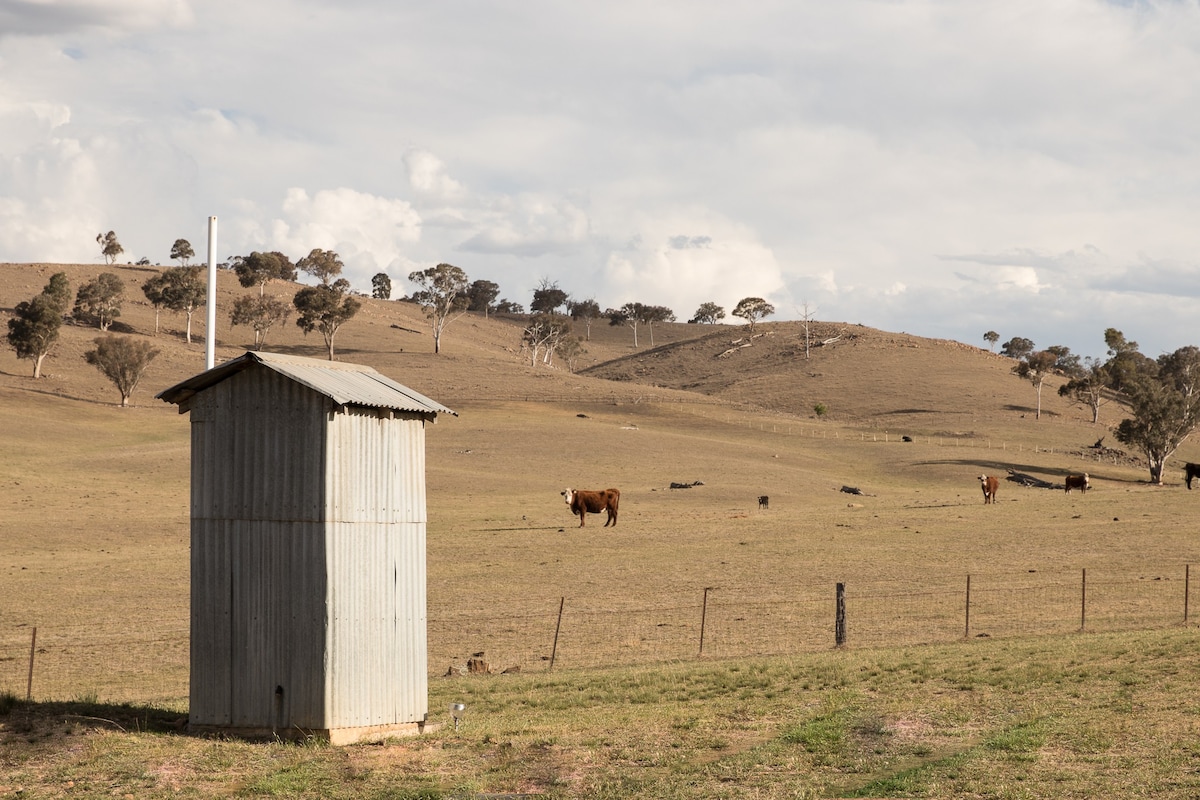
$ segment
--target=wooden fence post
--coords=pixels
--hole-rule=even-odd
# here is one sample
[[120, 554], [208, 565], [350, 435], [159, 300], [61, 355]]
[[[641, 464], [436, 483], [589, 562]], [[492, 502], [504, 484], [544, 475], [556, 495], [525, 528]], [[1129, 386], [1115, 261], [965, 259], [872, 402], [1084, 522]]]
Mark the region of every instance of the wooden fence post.
[[1086, 628], [1086, 605], [1087, 587], [1086, 568], [1083, 568], [1082, 572], [1081, 595], [1081, 618], [1080, 631], [1084, 631]]
[[1185, 626], [1188, 622], [1189, 612], [1189, 599], [1190, 593], [1189, 589], [1190, 583], [1190, 563], [1185, 566], [1185, 581], [1184, 604], [1184, 610], [1183, 619]]
[[965, 612], [964, 638], [969, 638], [970, 624], [970, 612], [971, 590], [971, 577], [969, 573], [966, 577], [966, 589]]
[[27, 685], [27, 694], [26, 701], [30, 703], [32, 694], [32, 686], [34, 671], [34, 664], [36, 649], [37, 626], [32, 629], [31, 643], [29, 661]]
[[845, 588], [844, 583], [838, 582], [836, 586], [835, 638], [835, 645], [839, 647], [844, 646], [846, 639], [846, 619], [845, 596]]
[[565, 601], [565, 596], [560, 598], [560, 606], [558, 615], [550, 660], [548, 669], [552, 669], [555, 662], [559, 634]]
[[707, 604], [709, 594], [711, 587], [705, 587], [703, 594], [702, 616], [700, 629], [699, 656], [703, 655], [704, 644], [706, 624]]

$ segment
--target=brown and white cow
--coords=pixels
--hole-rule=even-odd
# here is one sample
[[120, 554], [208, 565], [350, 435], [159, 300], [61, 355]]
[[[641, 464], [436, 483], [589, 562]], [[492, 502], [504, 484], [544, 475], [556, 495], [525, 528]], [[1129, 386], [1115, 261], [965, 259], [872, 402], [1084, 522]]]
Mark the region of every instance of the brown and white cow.
[[1064, 486], [1066, 492], [1070, 494], [1075, 488], [1085, 492], [1090, 489], [1090, 482], [1088, 472], [1081, 474], [1070, 474], [1065, 477]]
[[561, 493], [572, 512], [580, 517], [580, 528], [584, 527], [586, 514], [593, 513], [607, 512], [606, 528], [610, 525], [616, 526], [620, 493], [616, 488], [595, 491], [567, 489]]
[[996, 495], [999, 483], [999, 479], [994, 476], [980, 475], [979, 479], [981, 483], [985, 504], [991, 503], [995, 503]]

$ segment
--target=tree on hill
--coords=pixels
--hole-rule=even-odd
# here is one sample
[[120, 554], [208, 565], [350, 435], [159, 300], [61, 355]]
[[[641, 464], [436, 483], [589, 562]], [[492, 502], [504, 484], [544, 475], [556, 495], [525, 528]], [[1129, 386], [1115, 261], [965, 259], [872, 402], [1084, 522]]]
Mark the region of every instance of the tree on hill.
[[495, 305], [493, 309], [493, 313], [503, 313], [520, 315], [525, 313], [524, 308], [522, 304], [507, 300], [506, 298], [501, 298]]
[[674, 313], [669, 307], [658, 305], [653, 306], [648, 306], [644, 308], [643, 322], [645, 323], [650, 334], [651, 346], [655, 344], [654, 340], [653, 325], [656, 323], [665, 323], [674, 322], [676, 318]]
[[567, 317], [559, 314], [542, 312], [532, 315], [522, 333], [522, 350], [529, 354], [531, 367], [537, 365], [539, 358], [545, 365], [552, 365], [553, 356], [561, 341], [569, 337], [571, 332], [571, 323]]
[[595, 300], [590, 298], [582, 301], [568, 301], [567, 307], [568, 315], [575, 321], [580, 321], [584, 322], [586, 340], [590, 342], [590, 329], [592, 321], [601, 317], [602, 313], [598, 304]]
[[54, 273], [43, 290], [43, 294], [48, 296], [60, 313], [65, 314], [71, 302], [71, 293], [69, 281], [65, 273]]
[[254, 332], [254, 349], [259, 352], [265, 345], [267, 334], [273, 326], [286, 320], [290, 314], [290, 308], [280, 299], [273, 297], [247, 295], [239, 298], [234, 302], [230, 316], [231, 326], [250, 325]]
[[1098, 422], [1099, 408], [1109, 401], [1110, 374], [1107, 365], [1096, 359], [1088, 358], [1084, 366], [1066, 383], [1060, 386], [1058, 390], [1059, 395], [1074, 403], [1091, 409], [1093, 425]]
[[1014, 337], [1003, 344], [1000, 353], [1004, 355], [1019, 360], [1024, 358], [1034, 351], [1034, 341], [1023, 337]]
[[175, 241], [170, 252], [170, 259], [179, 261], [182, 266], [187, 266], [189, 261], [195, 254], [191, 244], [186, 239], [180, 238]]
[[198, 266], [166, 268], [163, 273], [162, 297], [166, 308], [177, 313], [183, 313], [186, 317], [185, 339], [188, 344], [192, 344], [192, 326], [193, 314], [197, 308], [207, 304], [207, 287], [203, 268]]
[[466, 312], [469, 302], [466, 292], [469, 284], [467, 275], [461, 268], [445, 263], [427, 269], [410, 273], [407, 279], [422, 288], [411, 296], [412, 300], [422, 306], [431, 322], [435, 349], [435, 354], [440, 353], [440, 345], [443, 332], [449, 323]]
[[105, 234], [97, 234], [96, 241], [100, 245], [102, 254], [108, 264], [115, 263], [116, 258], [124, 251], [124, 247], [120, 244], [114, 231], [110, 231]]
[[493, 308], [494, 303], [499, 294], [499, 285], [491, 281], [481, 279], [473, 281], [468, 287], [466, 293], [468, 300], [467, 310], [474, 312], [483, 312], [485, 317]]
[[96, 348], [86, 352], [84, 356], [88, 363], [95, 365], [101, 372], [113, 382], [121, 396], [121, 407], [127, 407], [129, 399], [149, 365], [160, 352], [149, 341], [129, 336], [118, 336], [110, 334], [95, 339]]
[[297, 269], [318, 279], [322, 285], [329, 285], [332, 280], [341, 274], [344, 265], [337, 253], [331, 250], [326, 250], [315, 248], [306, 256], [295, 263]]
[[232, 266], [242, 286], [246, 288], [258, 287], [260, 296], [265, 295], [265, 285], [273, 280], [296, 281], [297, 270], [288, 257], [278, 251], [264, 252], [255, 251], [244, 257], [233, 258]]
[[647, 305], [637, 302], [627, 302], [619, 308], [609, 308], [603, 313], [609, 320], [611, 326], [625, 325], [631, 328], [633, 332], [633, 347], [638, 347], [638, 327], [644, 320]]
[[1156, 363], [1158, 370], [1153, 376], [1141, 374], [1126, 386], [1123, 393], [1132, 415], [1120, 423], [1115, 435], [1122, 443], [1139, 448], [1146, 456], [1152, 483], [1161, 485], [1166, 461], [1191, 434], [1200, 420], [1200, 349], [1190, 345], [1160, 357]]
[[44, 360], [58, 340], [65, 310], [70, 297], [69, 283], [64, 272], [52, 275], [49, 282], [40, 294], [30, 300], [18, 303], [14, 310], [14, 316], [8, 320], [7, 341], [14, 349], [18, 358], [33, 360], [33, 378], [41, 378], [41, 368]]
[[567, 293], [559, 288], [556, 282], [552, 282], [547, 278], [543, 278], [538, 288], [534, 291], [532, 301], [529, 306], [531, 313], [541, 313], [554, 314], [570, 300]]
[[1122, 332], [1114, 328], [1107, 328], [1104, 333], [1104, 337], [1110, 358], [1106, 365], [1109, 375], [1109, 387], [1118, 392], [1124, 392], [1126, 388], [1146, 378], [1152, 378], [1158, 374], [1158, 366], [1154, 360], [1140, 353], [1137, 342], [1127, 340]]
[[107, 331], [114, 320], [120, 316], [123, 297], [124, 285], [120, 277], [113, 273], [102, 273], [97, 278], [82, 285], [77, 292], [73, 312], [75, 318], [85, 322], [96, 322], [101, 331]]
[[731, 313], [735, 316], [746, 319], [749, 325], [749, 330], [752, 334], [757, 321], [775, 313], [774, 306], [761, 297], [746, 297], [739, 301]]
[[725, 310], [714, 302], [709, 301], [701, 304], [697, 309], [693, 317], [689, 320], [689, 324], [715, 324], [726, 316]]
[[1045, 380], [1054, 372], [1054, 368], [1059, 358], [1058, 354], [1048, 349], [1027, 354], [1012, 370], [1017, 375], [1030, 381], [1036, 390], [1037, 400], [1035, 419], [1040, 419], [1041, 405], [1041, 393]]
[[381, 300], [389, 300], [392, 293], [392, 283], [390, 277], [384, 272], [380, 272], [372, 277], [372, 297]]
[[356, 314], [361, 306], [361, 302], [348, 294], [349, 284], [345, 279], [340, 279], [331, 284], [312, 287], [306, 287], [299, 290], [293, 299], [293, 304], [299, 313], [297, 324], [306, 335], [314, 330], [320, 331], [324, 338], [327, 348], [329, 361], [334, 359], [334, 338], [339, 328]]
[[999, 341], [1000, 335], [991, 329], [983, 334], [983, 338], [989, 345], [989, 349], [994, 352], [995, 344]]
[[160, 330], [160, 315], [161, 309], [167, 306], [166, 290], [169, 279], [164, 273], [158, 273], [144, 282], [141, 287], [144, 295], [151, 304], [155, 311], [154, 334], [158, 334]]
[[573, 335], [568, 335], [560, 338], [555, 347], [555, 353], [567, 366], [569, 372], [575, 373], [580, 357], [587, 352], [580, 337]]

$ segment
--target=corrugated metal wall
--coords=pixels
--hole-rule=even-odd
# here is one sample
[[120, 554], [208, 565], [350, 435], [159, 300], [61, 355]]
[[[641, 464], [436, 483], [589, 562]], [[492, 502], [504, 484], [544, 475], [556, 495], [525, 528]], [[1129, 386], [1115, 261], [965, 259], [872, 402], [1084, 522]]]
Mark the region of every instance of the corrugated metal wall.
[[[428, 707], [426, 628], [425, 536], [426, 532], [424, 428], [421, 418], [372, 409], [349, 409], [331, 421], [329, 469], [326, 476], [329, 528], [330, 613], [333, 617], [327, 660], [330, 675], [326, 699], [329, 716], [339, 727], [370, 726], [424, 720]], [[341, 619], [358, 620], [357, 625], [338, 624]]]
[[424, 428], [421, 417], [363, 408], [337, 413], [326, 397], [268, 369], [252, 367], [198, 394], [192, 401], [192, 588], [191, 722], [195, 725], [275, 730], [323, 730], [421, 721], [427, 713], [425, 550]]

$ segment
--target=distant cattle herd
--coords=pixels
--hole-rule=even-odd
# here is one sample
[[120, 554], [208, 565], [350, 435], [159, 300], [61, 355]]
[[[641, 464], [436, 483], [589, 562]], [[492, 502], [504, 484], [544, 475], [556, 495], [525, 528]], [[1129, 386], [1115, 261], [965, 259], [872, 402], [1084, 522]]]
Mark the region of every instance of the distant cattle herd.
[[[605, 527], [616, 525], [620, 495], [620, 491], [615, 488], [600, 490], [577, 490], [569, 488], [560, 493], [573, 514], [580, 516], [580, 527], [584, 527], [587, 513], [607, 512]], [[1064, 477], [1063, 489], [1069, 494], [1075, 490], [1085, 492], [1092, 488], [1089, 473], [1069, 474]], [[995, 504], [1000, 481], [997, 476], [981, 475], [977, 478], [980, 482], [985, 504]], [[1200, 464], [1185, 463], [1185, 477], [1187, 489], [1191, 490], [1193, 478], [1200, 478]], [[759, 509], [768, 509], [769, 497], [761, 494], [758, 498]], [[1051, 484], [1040, 482], [1049, 488]], [[845, 492], [848, 487], [842, 487]]]

